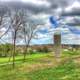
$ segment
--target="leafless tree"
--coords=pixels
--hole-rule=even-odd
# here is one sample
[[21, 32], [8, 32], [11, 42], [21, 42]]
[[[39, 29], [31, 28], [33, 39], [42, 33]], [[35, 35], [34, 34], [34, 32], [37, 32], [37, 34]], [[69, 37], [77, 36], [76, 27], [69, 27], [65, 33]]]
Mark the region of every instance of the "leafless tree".
[[15, 9], [11, 9], [10, 14], [10, 20], [12, 33], [13, 45], [13, 69], [15, 66], [15, 52], [16, 54], [15, 50], [16, 44], [17, 33], [20, 27], [22, 22], [21, 21], [21, 10], [16, 8]]
[[24, 35], [25, 45], [24, 58], [24, 62], [26, 58], [26, 54], [30, 44], [30, 42], [34, 36], [35, 34], [35, 32], [38, 26], [38, 24], [35, 24], [31, 22], [26, 24], [28, 25], [26, 27], [25, 25], [23, 29]]
[[[0, 30], [4, 28], [7, 30], [3, 33], [2, 31], [0, 38], [0, 39], [9, 31], [10, 27], [8, 24], [8, 16], [9, 18], [8, 11], [8, 7], [3, 5], [0, 5]], [[7, 26], [6, 27], [6, 25], [7, 25]], [[7, 29], [7, 27], [8, 27], [8, 28]]]
[[[23, 58], [24, 62], [26, 59], [26, 55], [28, 51], [28, 49], [30, 45], [31, 40], [37, 35], [37, 31], [39, 30], [39, 26], [45, 24], [43, 23], [39, 23], [41, 22], [37, 19], [32, 19], [28, 20], [28, 16], [26, 14], [25, 18], [26, 18], [24, 22], [23, 20], [22, 27], [22, 33], [24, 36], [25, 47], [24, 54], [24, 60]], [[26, 19], [27, 19], [27, 20], [26, 21]]]

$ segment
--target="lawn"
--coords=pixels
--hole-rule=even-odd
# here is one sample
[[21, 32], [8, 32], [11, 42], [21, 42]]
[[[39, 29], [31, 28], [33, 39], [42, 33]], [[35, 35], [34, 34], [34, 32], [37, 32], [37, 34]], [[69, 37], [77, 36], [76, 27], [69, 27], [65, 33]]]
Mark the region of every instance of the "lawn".
[[[36, 54], [26, 55], [26, 59], [33, 59], [43, 57], [48, 55], [44, 53], [42, 54], [38, 54], [34, 55]], [[0, 60], [0, 64], [4, 63], [8, 63], [9, 61], [9, 57], [4, 58], [6, 57], [1, 57]], [[20, 56], [16, 56], [15, 58], [16, 62], [19, 62], [23, 60], [23, 56], [22, 55]], [[12, 62], [12, 57], [10, 61]]]
[[[57, 62], [53, 55], [53, 53], [43, 54], [37, 54], [27, 55], [26, 60], [26, 61], [24, 64], [22, 61], [23, 57], [21, 56], [17, 56], [16, 58], [16, 62], [20, 62], [18, 63], [16, 63], [15, 69], [13, 69], [11, 64], [3, 65], [0, 66], [0, 80], [80, 80], [80, 60], [79, 62], [80, 58], [80, 54], [76, 52], [67, 52], [63, 51], [63, 53], [62, 57], [61, 57], [59, 62]], [[0, 62], [2, 65], [2, 61], [4, 63], [8, 61], [8, 58], [1, 58]], [[75, 53], [74, 55], [72, 54]]]
[[31, 80], [80, 80], [80, 64], [77, 64], [72, 61], [69, 61], [65, 63], [58, 66], [54, 68], [55, 67], [45, 69], [32, 72], [27, 74], [28, 78]]

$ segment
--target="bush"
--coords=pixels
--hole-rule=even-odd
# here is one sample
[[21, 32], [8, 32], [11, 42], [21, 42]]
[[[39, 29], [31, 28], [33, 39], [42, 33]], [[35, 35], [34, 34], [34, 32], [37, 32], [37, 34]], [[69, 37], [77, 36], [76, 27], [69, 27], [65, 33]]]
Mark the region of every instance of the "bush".
[[38, 48], [37, 52], [38, 51], [39, 52], [43, 52], [47, 53], [50, 52], [49, 48], [47, 48], [46, 46], [42, 48]]

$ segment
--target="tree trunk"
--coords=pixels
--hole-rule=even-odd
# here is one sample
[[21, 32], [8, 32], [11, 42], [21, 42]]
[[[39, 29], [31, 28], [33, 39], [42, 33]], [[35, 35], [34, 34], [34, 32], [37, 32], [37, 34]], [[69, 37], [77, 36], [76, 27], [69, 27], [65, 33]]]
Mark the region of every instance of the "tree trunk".
[[26, 35], [24, 35], [25, 41], [25, 46], [24, 55], [23, 62], [25, 62], [26, 58], [26, 54], [28, 46], [26, 45], [27, 41], [26, 39]]
[[11, 59], [13, 54], [12, 49], [13, 51], [13, 47], [12, 46], [10, 50], [11, 52], [10, 53], [8, 62], [10, 62]]
[[16, 31], [14, 35], [13, 46], [13, 69], [15, 66], [15, 49], [16, 37]]
[[23, 61], [25, 62], [26, 58], [26, 56], [27, 48], [29, 47], [25, 46], [24, 57]]

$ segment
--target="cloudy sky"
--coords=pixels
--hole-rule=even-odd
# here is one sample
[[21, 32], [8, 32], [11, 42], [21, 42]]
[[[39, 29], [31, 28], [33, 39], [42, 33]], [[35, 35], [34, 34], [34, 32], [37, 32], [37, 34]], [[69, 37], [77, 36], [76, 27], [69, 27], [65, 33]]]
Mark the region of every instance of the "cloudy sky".
[[[23, 3], [27, 9], [28, 15], [34, 18], [40, 19], [45, 22], [45, 25], [43, 26], [42, 27], [43, 32], [42, 33], [38, 33], [38, 34], [40, 38], [41, 39], [35, 40], [34, 38], [31, 42], [31, 44], [48, 44], [53, 43], [53, 39], [54, 29], [52, 24], [50, 23], [49, 18], [50, 16], [54, 16], [58, 19], [61, 18], [65, 18], [61, 20], [61, 22], [77, 28], [79, 31], [80, 33], [80, 0], [2, 0], [2, 2], [12, 2], [12, 4], [10, 5], [15, 5], [19, 7], [19, 6], [23, 5], [20, 3]], [[62, 39], [61, 43], [64, 44], [80, 44], [80, 34], [76, 34], [72, 32], [67, 28], [62, 28], [62, 26], [60, 26], [61, 32], [63, 33], [62, 35]], [[22, 43], [23, 43], [23, 41], [19, 42]], [[48, 31], [49, 33], [46, 32]], [[16, 5], [15, 3], [16, 1]], [[13, 3], [14, 1], [14, 4]]]

